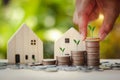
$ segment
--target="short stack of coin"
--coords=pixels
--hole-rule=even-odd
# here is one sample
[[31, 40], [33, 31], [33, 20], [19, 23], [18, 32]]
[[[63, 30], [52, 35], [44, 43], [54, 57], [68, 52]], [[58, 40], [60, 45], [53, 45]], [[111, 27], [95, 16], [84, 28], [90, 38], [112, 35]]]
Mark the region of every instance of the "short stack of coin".
[[84, 55], [85, 51], [71, 51], [71, 59], [72, 65], [77, 66], [84, 66], [85, 62], [85, 58]]
[[100, 46], [99, 45], [99, 40], [100, 42], [99, 38], [88, 38], [86, 39], [86, 43], [87, 57], [87, 65], [90, 66], [99, 66], [100, 62], [99, 54], [99, 50]]
[[45, 59], [42, 61], [43, 65], [56, 65], [56, 60], [52, 59]]
[[70, 56], [66, 55], [60, 55], [62, 56], [58, 56], [56, 57], [57, 61], [57, 64], [58, 66], [65, 65], [69, 66], [71, 62], [70, 60]]

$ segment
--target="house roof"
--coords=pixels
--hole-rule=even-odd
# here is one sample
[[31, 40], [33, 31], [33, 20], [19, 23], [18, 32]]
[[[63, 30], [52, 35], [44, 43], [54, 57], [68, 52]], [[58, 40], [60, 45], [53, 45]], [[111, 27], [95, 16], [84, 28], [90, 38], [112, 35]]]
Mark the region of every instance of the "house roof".
[[[26, 28], [29, 32], [30, 30], [37, 38], [37, 36], [26, 24], [22, 24], [20, 28], [16, 31], [8, 41], [9, 44], [13, 39], [14, 39], [17, 34], [18, 33], [22, 31], [23, 31], [24, 33]], [[40, 38], [39, 40], [41, 41]]]
[[63, 35], [68, 34], [72, 32], [74, 32], [74, 34], [80, 34], [75, 28], [71, 27], [70, 29], [66, 31]]
[[70, 29], [65, 32], [62, 36], [63, 37], [61, 37], [57, 40], [56, 41], [56, 42], [63, 38], [64, 37], [70, 36], [69, 37], [71, 36], [72, 38], [74, 35], [74, 37], [78, 36], [82, 36], [80, 34], [75, 28], [71, 27]]

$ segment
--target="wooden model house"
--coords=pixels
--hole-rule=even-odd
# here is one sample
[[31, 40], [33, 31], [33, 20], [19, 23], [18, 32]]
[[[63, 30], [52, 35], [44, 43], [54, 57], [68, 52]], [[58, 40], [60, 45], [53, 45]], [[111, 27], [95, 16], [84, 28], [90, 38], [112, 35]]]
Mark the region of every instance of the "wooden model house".
[[26, 63], [30, 63], [37, 62], [41, 63], [43, 58], [43, 43], [36, 35], [32, 30], [27, 27], [27, 25], [23, 24], [18, 30], [11, 38], [8, 42], [7, 51], [8, 64], [9, 63], [14, 63], [12, 64], [17, 63], [24, 63], [22, 64]]
[[[58, 56], [62, 54], [61, 50], [60, 52], [60, 47], [63, 48], [65, 48], [64, 54], [71, 55], [71, 51], [76, 51], [77, 49], [77, 51], [81, 50], [85, 50], [85, 43], [86, 42], [82, 41], [82, 37], [78, 31], [73, 28], [71, 28], [66, 32], [64, 33], [62, 37], [55, 42], [54, 47], [54, 57], [55, 59], [57, 55]], [[74, 40], [80, 40], [80, 44], [77, 46], [74, 42]]]

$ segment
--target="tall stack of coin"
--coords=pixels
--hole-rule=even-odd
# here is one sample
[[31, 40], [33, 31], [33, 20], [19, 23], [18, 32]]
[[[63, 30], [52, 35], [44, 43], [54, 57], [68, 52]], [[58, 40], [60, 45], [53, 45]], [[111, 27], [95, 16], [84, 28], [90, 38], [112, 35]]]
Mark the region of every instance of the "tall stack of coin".
[[85, 59], [84, 55], [85, 51], [71, 51], [71, 57], [72, 65], [77, 66], [83, 66], [85, 63]]
[[69, 66], [71, 62], [70, 60], [70, 56], [66, 55], [61, 55], [63, 56], [58, 56], [56, 57], [57, 61], [57, 65], [61, 66], [62, 65], [68, 65]]
[[100, 46], [99, 45], [99, 40], [100, 42], [99, 38], [88, 38], [86, 39], [86, 43], [87, 57], [87, 65], [90, 66], [99, 66], [100, 62], [99, 54], [99, 50]]

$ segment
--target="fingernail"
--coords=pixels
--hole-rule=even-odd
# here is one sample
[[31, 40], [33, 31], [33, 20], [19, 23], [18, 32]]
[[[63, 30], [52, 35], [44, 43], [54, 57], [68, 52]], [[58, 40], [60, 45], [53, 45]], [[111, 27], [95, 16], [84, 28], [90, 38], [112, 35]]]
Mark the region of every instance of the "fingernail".
[[103, 33], [100, 33], [99, 36], [100, 40], [104, 40], [107, 35], [104, 31]]
[[85, 39], [85, 35], [83, 34], [81, 34], [82, 41], [86, 40]]

